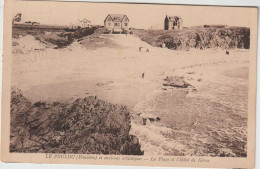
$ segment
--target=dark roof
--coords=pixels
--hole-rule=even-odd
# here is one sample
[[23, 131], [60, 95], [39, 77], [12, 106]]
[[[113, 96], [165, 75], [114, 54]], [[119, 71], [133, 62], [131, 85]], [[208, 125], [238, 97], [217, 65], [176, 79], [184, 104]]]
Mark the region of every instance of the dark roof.
[[166, 14], [166, 16], [168, 20], [177, 21], [182, 20], [182, 18], [178, 16], [167, 16]]
[[106, 18], [105, 20], [108, 20], [106, 19], [110, 16], [112, 19], [112, 21], [122, 21], [124, 17], [127, 17], [128, 20], [128, 17], [126, 15], [122, 14], [109, 14]]

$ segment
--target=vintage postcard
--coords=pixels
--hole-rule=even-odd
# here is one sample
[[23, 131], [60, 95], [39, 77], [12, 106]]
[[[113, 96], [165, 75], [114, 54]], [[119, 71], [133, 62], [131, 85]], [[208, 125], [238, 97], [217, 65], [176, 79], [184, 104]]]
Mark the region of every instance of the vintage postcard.
[[257, 21], [258, 9], [254, 7], [197, 6], [148, 4], [39, 1], [24, 1], [6, 0], [4, 8], [3, 84], [2, 103], [2, 129], [1, 160], [5, 162], [53, 163], [144, 166], [243, 168], [254, 168], [255, 152], [256, 69], [257, 49]]

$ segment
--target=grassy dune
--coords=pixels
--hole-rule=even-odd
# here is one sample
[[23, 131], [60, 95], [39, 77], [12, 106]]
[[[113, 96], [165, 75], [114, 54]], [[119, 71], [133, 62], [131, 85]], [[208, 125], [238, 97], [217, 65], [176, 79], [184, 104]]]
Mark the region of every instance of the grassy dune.
[[86, 36], [93, 34], [97, 28], [98, 27], [84, 28], [78, 29], [73, 31], [69, 31], [67, 30], [63, 27], [42, 27], [36, 26], [32, 27], [23, 27], [19, 26], [21, 27], [13, 27], [13, 31], [12, 35], [14, 39], [19, 39], [19, 36], [23, 36], [30, 35], [34, 36], [34, 38], [44, 44], [58, 48], [66, 47], [76, 40], [77, 40]]

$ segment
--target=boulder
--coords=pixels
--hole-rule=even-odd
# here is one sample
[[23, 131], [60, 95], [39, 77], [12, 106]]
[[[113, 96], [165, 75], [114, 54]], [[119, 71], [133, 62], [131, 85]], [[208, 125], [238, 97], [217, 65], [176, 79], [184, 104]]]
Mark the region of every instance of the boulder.
[[130, 135], [131, 122], [129, 110], [124, 106], [111, 104], [91, 96], [84, 98], [80, 98], [71, 103], [61, 103], [57, 102], [49, 103], [38, 101], [33, 104], [25, 98], [20, 90], [13, 90], [11, 94], [11, 120], [10, 143], [10, 151], [13, 152], [38, 153], [54, 153], [107, 154], [138, 155], [144, 155], [137, 137]]
[[169, 86], [183, 88], [188, 88], [186, 87], [191, 86], [190, 84], [184, 81], [184, 77], [178, 76], [172, 76], [168, 77], [168, 76], [163, 80], [167, 83], [162, 84], [165, 86]]

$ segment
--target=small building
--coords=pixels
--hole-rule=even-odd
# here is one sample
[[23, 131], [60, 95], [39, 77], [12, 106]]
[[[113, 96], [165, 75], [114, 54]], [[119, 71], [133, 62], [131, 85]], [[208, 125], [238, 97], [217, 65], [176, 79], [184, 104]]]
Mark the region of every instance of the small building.
[[17, 15], [13, 18], [12, 23], [13, 24], [21, 23], [22, 15], [21, 13], [17, 13], [19, 14], [15, 14]]
[[89, 20], [85, 18], [86, 19], [80, 20], [79, 19], [78, 26], [80, 26], [81, 28], [85, 28], [92, 27], [91, 21], [89, 21]]
[[74, 23], [70, 23], [69, 25], [69, 29], [74, 30], [79, 29], [81, 27], [79, 25]]
[[32, 22], [32, 25], [40, 25], [40, 23], [38, 22]]
[[41, 24], [39, 22], [25, 21], [24, 24], [26, 25], [30, 25], [37, 26]]
[[70, 29], [74, 30], [77, 29], [84, 28], [88, 28], [92, 27], [91, 21], [89, 21], [89, 20], [85, 18], [86, 19], [80, 20], [78, 20], [72, 23], [70, 23], [69, 28]]
[[183, 21], [181, 17], [175, 16], [167, 16], [166, 14], [164, 25], [164, 29], [167, 30], [179, 29], [183, 29]]
[[129, 19], [126, 15], [122, 14], [110, 14], [105, 18], [104, 23], [104, 29], [105, 27], [107, 31], [111, 33], [113, 32], [117, 33], [115, 32], [121, 33], [129, 30]]

